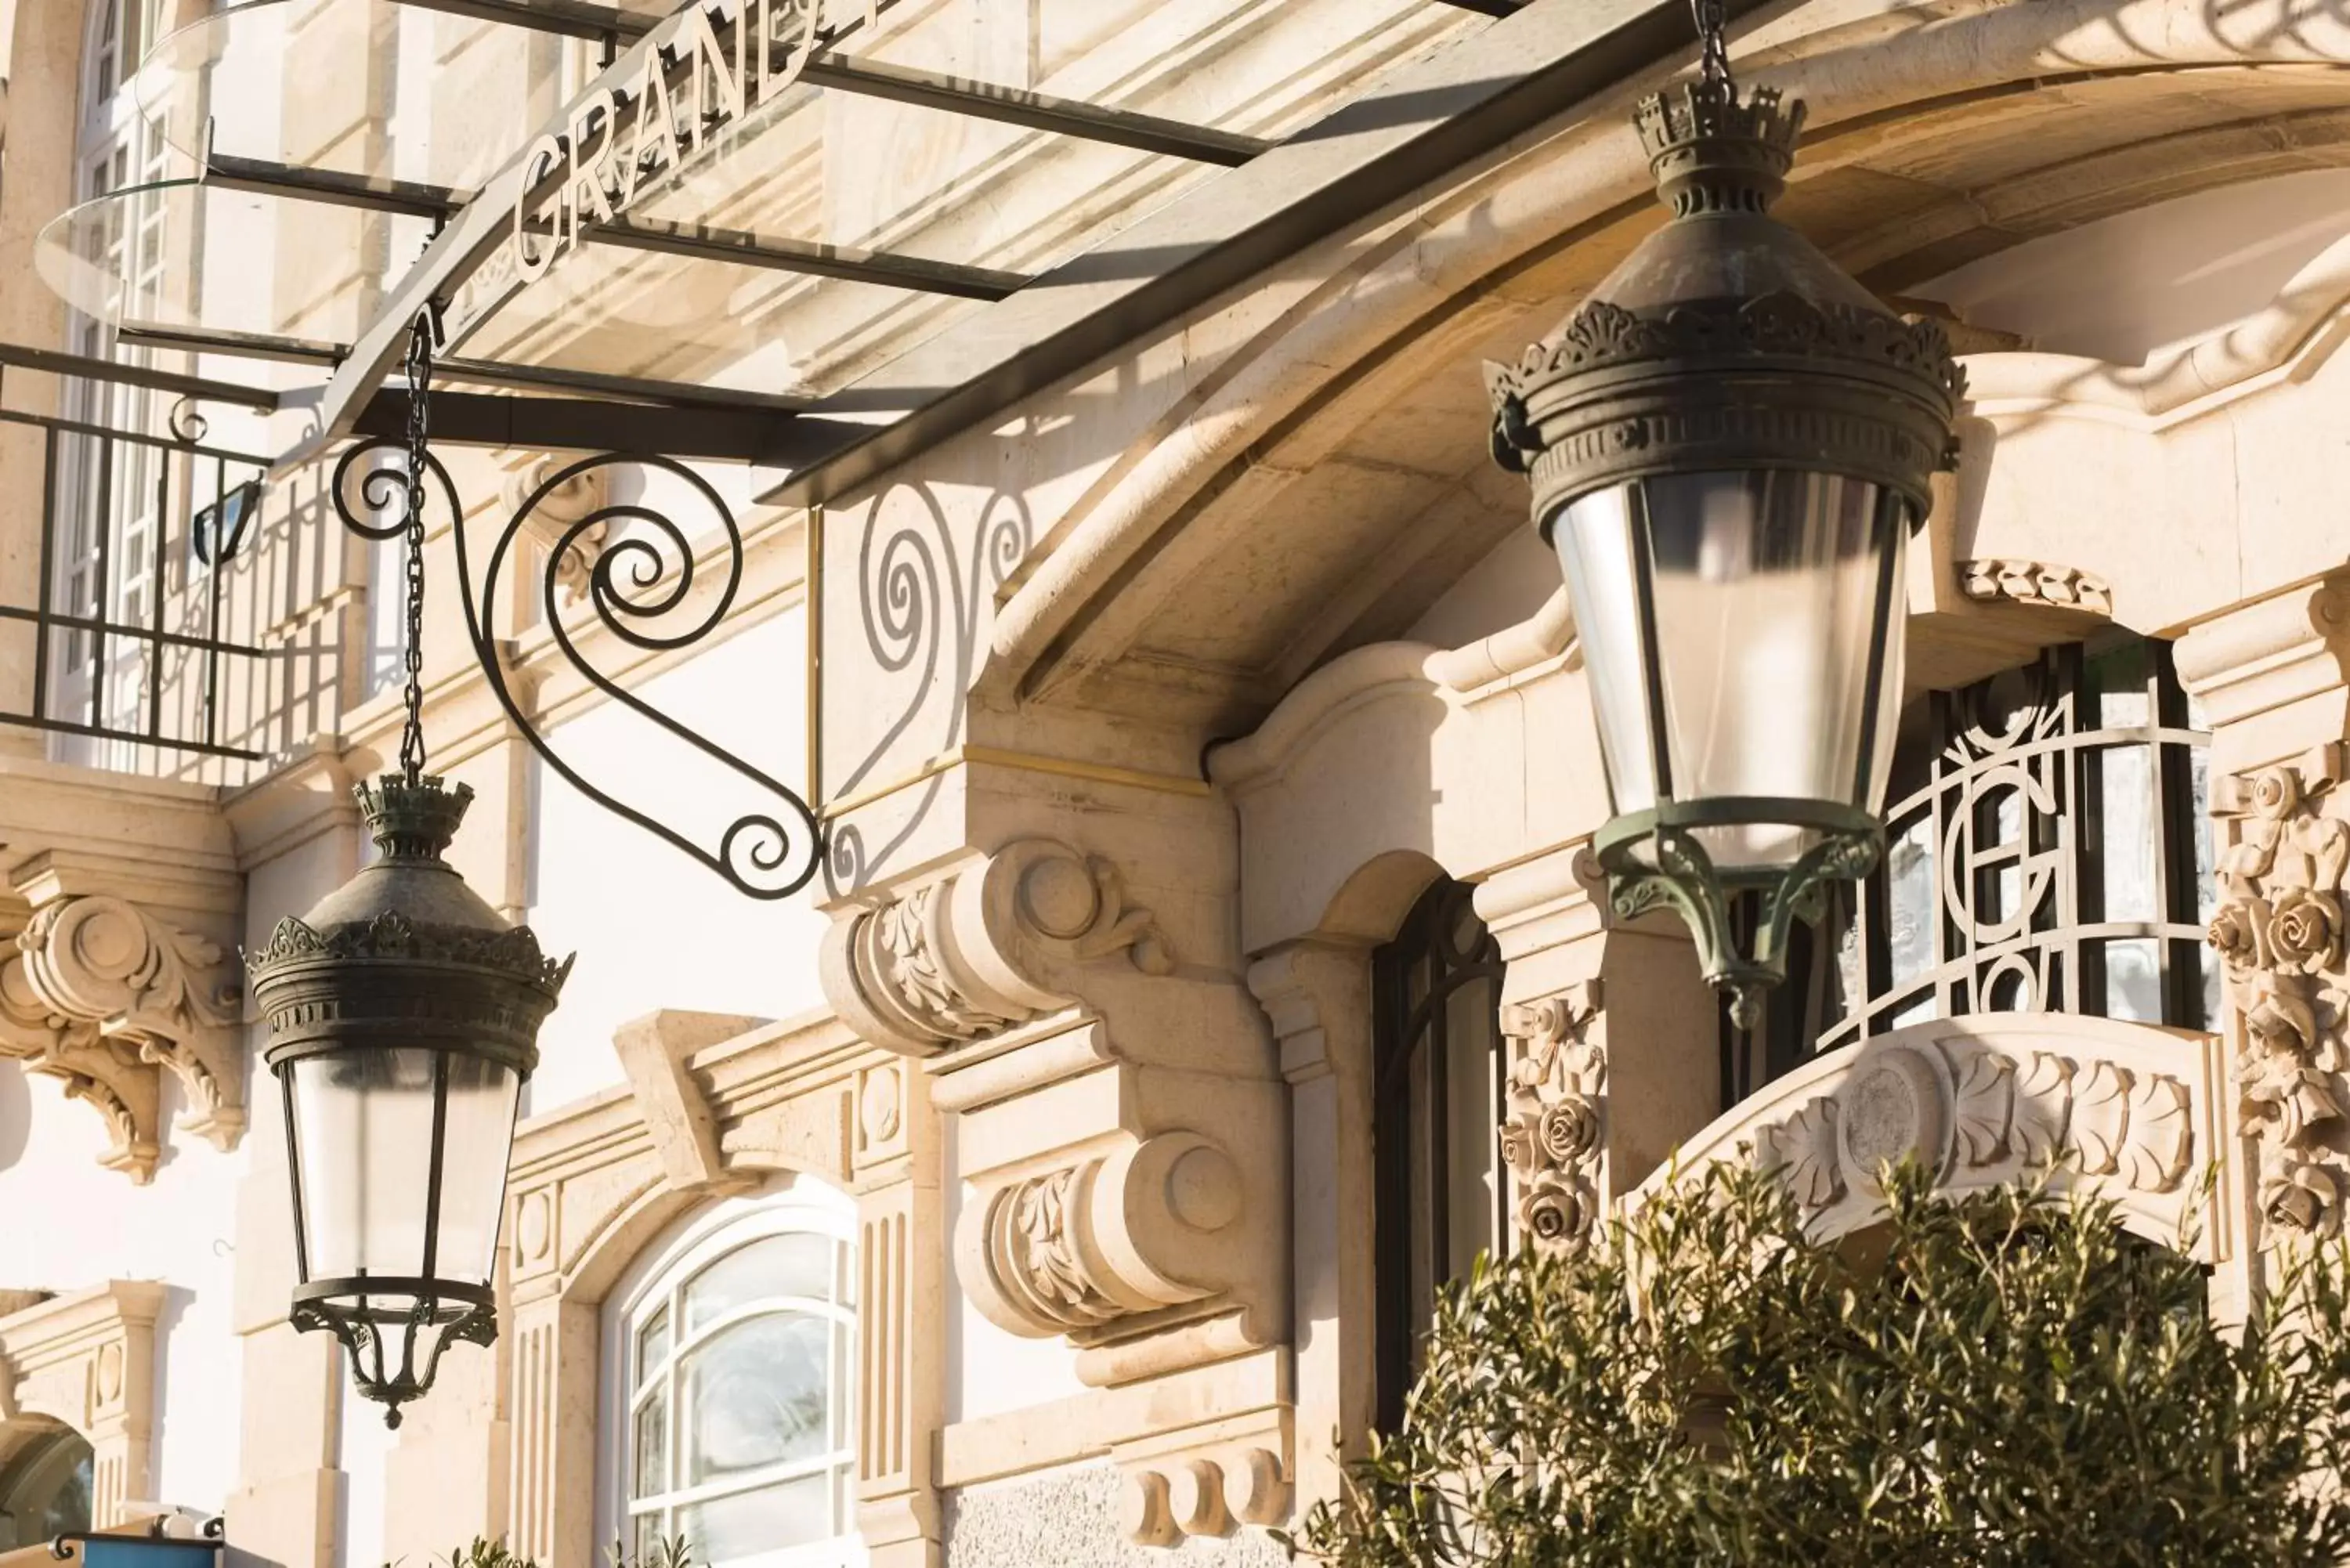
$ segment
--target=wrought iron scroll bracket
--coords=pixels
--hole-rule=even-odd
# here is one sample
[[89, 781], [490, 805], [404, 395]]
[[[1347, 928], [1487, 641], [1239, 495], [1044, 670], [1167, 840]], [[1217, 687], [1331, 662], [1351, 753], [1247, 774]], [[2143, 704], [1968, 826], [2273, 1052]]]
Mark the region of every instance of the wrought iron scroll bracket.
[[[731, 510], [709, 482], [680, 462], [656, 454], [613, 452], [579, 459], [546, 476], [506, 519], [490, 549], [476, 585], [463, 506], [452, 479], [438, 458], [426, 454], [425, 467], [452, 523], [456, 566], [471, 648], [500, 707], [542, 762], [589, 799], [707, 867], [748, 898], [785, 898], [803, 888], [824, 863], [823, 825], [810, 804], [784, 783], [614, 680], [586, 657], [577, 639], [589, 624], [558, 598], [558, 569], [582, 539], [606, 528], [612, 534], [588, 570], [585, 594], [596, 626], [632, 648], [655, 654], [690, 649], [723, 625], [740, 589], [746, 556], [742, 531]], [[539, 566], [538, 598], [544, 624], [566, 664], [607, 698], [756, 789], [774, 807], [750, 809], [702, 835], [672, 826], [601, 787], [560, 751], [517, 697], [494, 628], [493, 612], [507, 571], [524, 569], [516, 541], [546, 503], [582, 476], [605, 467], [666, 474], [707, 509], [723, 545], [717, 563], [723, 578], [701, 607], [688, 603], [712, 563], [697, 560], [694, 537], [669, 514], [641, 501], [606, 504], [574, 517], [566, 511]], [[400, 535], [409, 503], [407, 474], [370, 461], [405, 449], [399, 440], [370, 437], [343, 452], [328, 486], [338, 515], [353, 533], [378, 542]]]
[[[1679, 914], [1690, 933], [1703, 978], [1729, 997], [1733, 1023], [1750, 1030], [1760, 1022], [1763, 995], [1785, 979], [1788, 938], [1796, 921], [1814, 925], [1822, 916], [1826, 886], [1866, 875], [1882, 855], [1882, 826], [1866, 814], [1821, 802], [1719, 799], [1668, 805], [1613, 819], [1595, 842], [1597, 857], [1609, 877], [1610, 906], [1617, 919], [1628, 920], [1666, 907]], [[1709, 826], [1745, 826], [1760, 820], [1811, 831], [1814, 840], [1785, 867], [1718, 868], [1695, 832]], [[1746, 891], [1762, 895], [1750, 951], [1742, 952], [1731, 922], [1732, 899]]]

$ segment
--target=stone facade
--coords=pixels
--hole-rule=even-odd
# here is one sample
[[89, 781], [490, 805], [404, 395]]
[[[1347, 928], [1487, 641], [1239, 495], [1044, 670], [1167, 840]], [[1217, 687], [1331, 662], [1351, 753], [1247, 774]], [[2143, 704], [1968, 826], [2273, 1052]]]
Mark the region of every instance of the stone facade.
[[[1677, 925], [1610, 917], [1586, 850], [1609, 809], [1575, 626], [1515, 483], [1489, 464], [1480, 360], [1514, 360], [1646, 232], [1648, 180], [1625, 109], [1685, 65], [1679, 0], [1606, 9], [1548, 0], [1485, 30], [1455, 6], [1235, 6], [1223, 39], [1057, 23], [981, 64], [1134, 89], [1153, 113], [1252, 103], [1279, 133], [1359, 73], [1417, 103], [1544, 50], [1586, 63], [1557, 119], [1283, 257], [986, 424], [928, 445], [808, 509], [766, 501], [787, 479], [733, 472], [742, 571], [722, 636], [681, 650], [633, 640], [597, 616], [597, 583], [644, 563], [610, 504], [654, 493], [598, 468], [541, 497], [519, 550], [561, 551], [546, 597], [509, 580], [492, 604], [506, 695], [581, 768], [712, 855], [752, 792], [660, 754], [642, 713], [690, 716], [772, 779], [807, 780], [826, 839], [823, 874], [793, 899], [762, 904], [594, 807], [536, 758], [436, 597], [423, 682], [435, 760], [480, 800], [454, 857], [474, 888], [580, 958], [512, 1153], [495, 1347], [461, 1347], [395, 1439], [348, 1391], [333, 1345], [291, 1328], [283, 1109], [235, 989], [234, 951], [348, 875], [362, 853], [347, 791], [397, 748], [396, 698], [360, 667], [386, 576], [314, 513], [318, 475], [277, 483], [251, 607], [284, 680], [249, 696], [266, 755], [241, 770], [145, 759], [152, 777], [48, 761], [37, 732], [0, 722], [0, 1450], [63, 1424], [91, 1443], [101, 1524], [148, 1499], [226, 1511], [231, 1542], [282, 1568], [431, 1558], [483, 1533], [546, 1568], [598, 1568], [625, 1512], [622, 1297], [681, 1228], [806, 1182], [854, 1211], [848, 1510], [873, 1568], [1268, 1563], [1373, 1427], [1381, 1354], [1378, 953], [1440, 877], [1465, 881], [1501, 962], [1494, 1141], [1513, 1238], [1563, 1250], [1702, 1159], [1754, 1158], [1779, 1171], [1825, 1235], [1870, 1222], [1877, 1159], [1914, 1152], [1956, 1191], [2041, 1167], [2116, 1199], [2132, 1230], [2209, 1262], [2221, 1309], [2251, 1297], [2267, 1252], [2339, 1231], [2350, 1175], [2350, 572], [2342, 566], [2350, 239], [2340, 105], [2350, 26], [2272, 0], [2213, 17], [2200, 0], [1814, 1], [1774, 8], [1735, 40], [1740, 70], [1804, 93], [1813, 118], [1786, 213], [1865, 282], [1921, 311], [1972, 313], [1961, 457], [1911, 551], [1907, 650], [1912, 692], [1960, 688], [2085, 639], [2168, 642], [2212, 781], [2209, 933], [2222, 1002], [2208, 1031], [2099, 1017], [1980, 1012], [1888, 1029], [1726, 1099], [1720, 1014]], [[827, 154], [866, 207], [903, 200], [973, 254], [1090, 231], [1066, 163], [868, 102]], [[0, 263], [22, 272], [34, 230], [65, 202], [80, 23], [72, 0], [21, 0], [0, 17], [10, 57]], [[623, 375], [724, 352], [733, 296], [614, 286], [535, 327]], [[470, 127], [533, 67], [477, 43], [484, 25], [432, 16], [436, 114]], [[919, 311], [862, 337], [829, 302], [743, 297], [760, 331], [816, 333], [852, 368], [938, 326]], [[561, 471], [543, 452], [452, 454], [463, 494], [510, 512]], [[2285, 260], [2189, 288], [2211, 206], [2251, 202], [2242, 248]], [[0, 498], [0, 607], [38, 597], [38, 521]], [[1179, 219], [1253, 196], [1195, 170], [1145, 196]], [[2087, 255], [2136, 312], [2098, 316], [2056, 282]], [[53, 344], [63, 317], [9, 290], [0, 337]], [[930, 184], [983, 167], [1000, 198], [943, 212]], [[308, 105], [353, 136], [388, 136], [385, 103]], [[1315, 138], [1240, 173], [1306, 186]], [[454, 582], [456, 530], [433, 516], [428, 580]], [[23, 661], [0, 658], [0, 710], [18, 711]], [[977, 67], [920, 33], [909, 54]], [[11, 371], [10, 408], [51, 390]], [[717, 602], [706, 569], [680, 614]]]

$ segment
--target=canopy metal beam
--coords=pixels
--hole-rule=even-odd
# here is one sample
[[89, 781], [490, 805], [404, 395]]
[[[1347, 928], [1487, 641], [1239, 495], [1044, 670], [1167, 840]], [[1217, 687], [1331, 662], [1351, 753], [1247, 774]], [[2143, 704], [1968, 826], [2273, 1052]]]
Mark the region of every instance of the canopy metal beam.
[[[854, 410], [865, 422], [858, 441], [816, 464], [771, 475], [757, 498], [775, 504], [806, 505], [840, 496], [948, 439], [999, 418], [1024, 400], [1132, 345], [1286, 259], [1522, 137], [1636, 73], [1686, 54], [1691, 42], [1686, 0], [1578, 0], [1573, 5], [1532, 5], [1399, 72], [1236, 171], [1160, 209], [1104, 244], [1041, 275], [1037, 284], [943, 331], [817, 403], [813, 415]], [[1733, 16], [1754, 10], [1763, 0], [1727, 0]]]
[[803, 68], [801, 80], [826, 88], [1157, 154], [1231, 167], [1246, 164], [1275, 144], [1263, 140], [1003, 85], [971, 80], [871, 60], [816, 55]]
[[899, 288], [990, 301], [1003, 298], [1032, 281], [1027, 275], [909, 256], [767, 237], [712, 225], [656, 220], [624, 220], [587, 229], [588, 237], [595, 243]]
[[0, 364], [67, 377], [171, 392], [196, 400], [223, 402], [264, 412], [275, 412], [281, 405], [280, 392], [102, 359], [0, 342]]
[[[584, 230], [592, 243], [981, 300], [999, 300], [1032, 280], [1027, 275], [886, 253], [764, 237], [746, 231], [662, 220], [625, 220]], [[294, 200], [443, 221], [465, 205], [466, 193], [450, 188], [214, 154], [208, 166], [207, 182], [226, 189], [255, 192]]]
[[[761, 393], [558, 367], [525, 365], [457, 358], [436, 361], [435, 375], [444, 380], [510, 389], [547, 390], [620, 400], [675, 408], [723, 409], [765, 414], [787, 414], [806, 410], [813, 400], [802, 397]], [[349, 355], [350, 345], [322, 340], [132, 321], [117, 328], [120, 341], [183, 352], [214, 354], [332, 368]]]
[[466, 205], [468, 193], [442, 186], [213, 153], [205, 158], [204, 182], [219, 187], [442, 222]]
[[117, 327], [118, 342], [182, 352], [219, 355], [276, 362], [331, 367], [349, 352], [348, 345], [307, 338], [125, 319]]
[[[754, 407], [663, 407], [575, 399], [518, 397], [434, 389], [431, 395], [432, 434], [436, 442], [545, 451], [646, 452], [678, 458], [767, 462], [816, 461], [848, 443], [852, 426]], [[404, 388], [378, 391], [359, 410], [350, 434], [404, 439], [409, 400]]]
[[[1227, 166], [1243, 164], [1274, 144], [1262, 140], [1014, 88], [827, 53], [848, 29], [833, 30], [803, 69], [802, 79], [813, 85], [1160, 154]], [[586, 39], [632, 42], [649, 35], [661, 18], [577, 0], [400, 0], [423, 8]], [[774, 45], [770, 64], [780, 68], [788, 47]]]

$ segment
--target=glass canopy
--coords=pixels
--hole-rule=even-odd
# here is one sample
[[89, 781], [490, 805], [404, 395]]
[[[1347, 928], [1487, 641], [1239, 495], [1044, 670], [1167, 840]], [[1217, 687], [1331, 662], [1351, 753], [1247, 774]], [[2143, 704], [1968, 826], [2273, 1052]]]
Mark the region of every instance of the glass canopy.
[[160, 176], [95, 197], [55, 219], [37, 246], [40, 275], [79, 311], [151, 349], [290, 362], [316, 382], [328, 435], [346, 431], [386, 382], [404, 324], [428, 297], [443, 307], [451, 379], [589, 397], [703, 404], [730, 396], [773, 417], [827, 403], [920, 347], [1086, 256], [1091, 282], [1139, 286], [1170, 258], [1105, 250], [1105, 244], [1453, 42], [1494, 25], [1485, 0], [246, 0], [168, 34], [149, 52], [135, 79], [139, 105], [164, 151]]

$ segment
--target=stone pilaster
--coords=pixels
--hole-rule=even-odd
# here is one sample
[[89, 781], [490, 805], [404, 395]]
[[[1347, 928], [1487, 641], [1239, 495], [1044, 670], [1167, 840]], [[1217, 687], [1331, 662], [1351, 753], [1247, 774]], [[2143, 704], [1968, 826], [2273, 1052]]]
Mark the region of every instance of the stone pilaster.
[[2176, 645], [2177, 670], [2210, 726], [2217, 906], [2207, 937], [2224, 966], [2224, 1033], [2232, 1093], [2221, 1109], [2231, 1136], [2222, 1143], [2238, 1169], [2229, 1173], [2256, 1250], [2338, 1233], [2350, 1188], [2350, 967], [2344, 942], [2345, 877], [2350, 867], [2350, 758], [2344, 742], [2350, 731], [2350, 574], [2339, 574], [2239, 607], [2193, 628]]
[[1635, 1188], [1721, 1111], [1718, 1005], [1678, 924], [1660, 919], [1612, 925], [1592, 864], [1580, 848], [1565, 848], [1497, 874], [1481, 886], [1475, 900], [1508, 965], [1503, 982], [1503, 1029], [1513, 1044], [1503, 1146], [1520, 1195], [1513, 1217], [1521, 1234], [1544, 1245], [1577, 1243], [1614, 1202]]
[[1290, 1088], [1293, 1328], [1296, 1424], [1312, 1440], [1299, 1449], [1294, 1480], [1297, 1512], [1338, 1495], [1344, 1462], [1360, 1456], [1375, 1417], [1377, 1362], [1375, 1334], [1376, 1170], [1371, 1138], [1375, 1090], [1369, 944], [1309, 940], [1283, 944], [1258, 959], [1248, 971], [1248, 984], [1273, 1023], [1284, 1079]]

